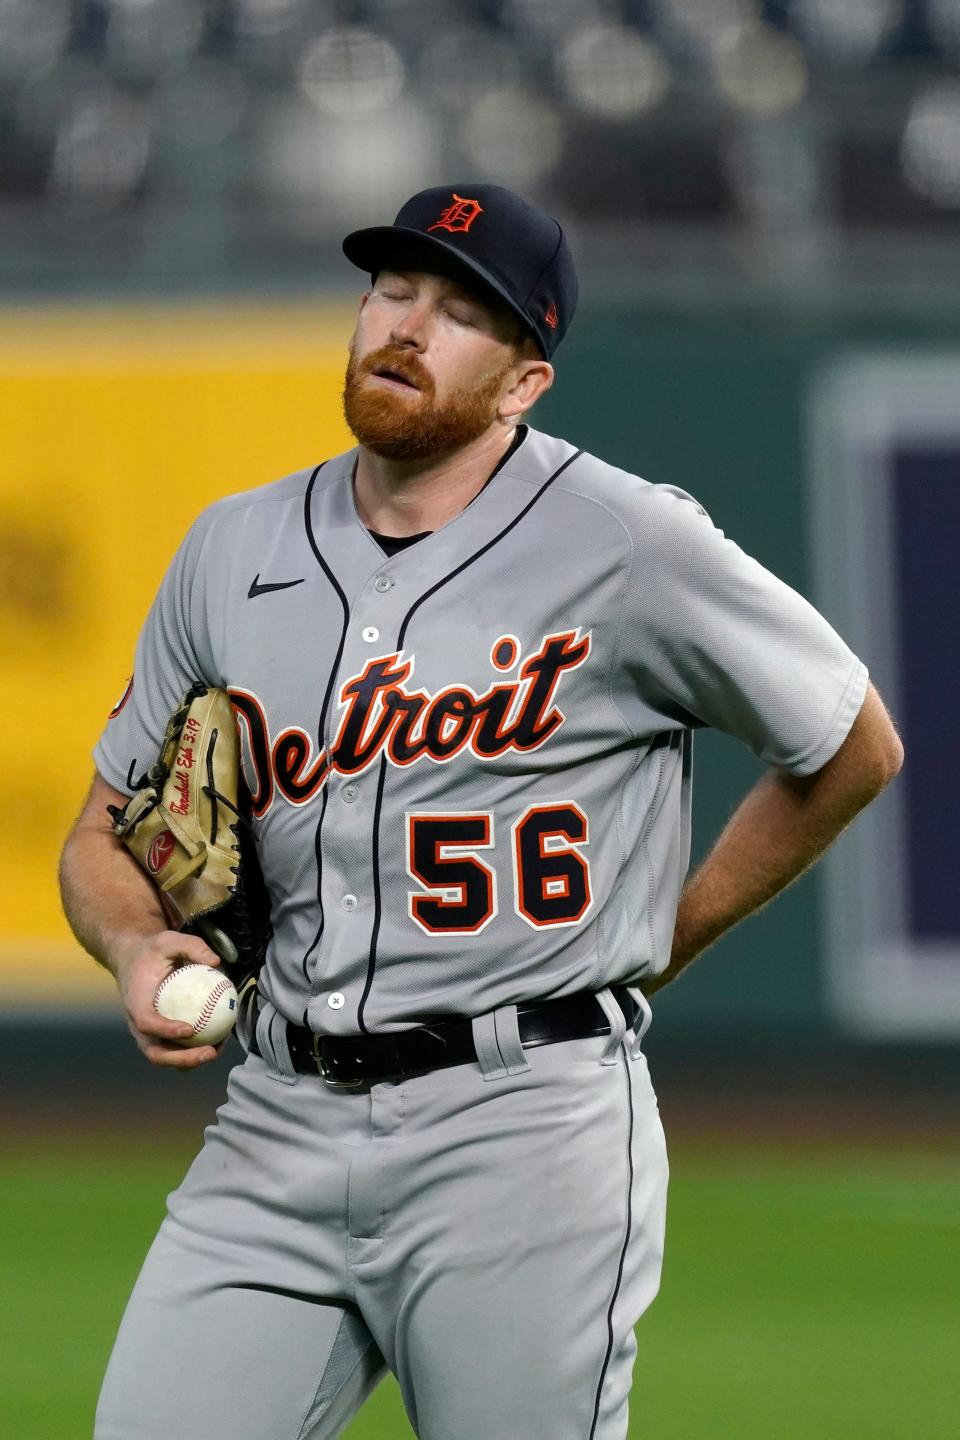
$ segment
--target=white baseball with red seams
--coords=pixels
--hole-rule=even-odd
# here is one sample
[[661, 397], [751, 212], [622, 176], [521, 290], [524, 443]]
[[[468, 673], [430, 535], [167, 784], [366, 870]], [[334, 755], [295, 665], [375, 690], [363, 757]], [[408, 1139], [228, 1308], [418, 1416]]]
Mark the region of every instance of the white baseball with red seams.
[[153, 1007], [164, 1017], [193, 1025], [193, 1035], [178, 1042], [187, 1047], [219, 1043], [230, 1033], [236, 1021], [238, 1002], [236, 989], [230, 980], [213, 967], [202, 964], [188, 964], [173, 970], [159, 985]]

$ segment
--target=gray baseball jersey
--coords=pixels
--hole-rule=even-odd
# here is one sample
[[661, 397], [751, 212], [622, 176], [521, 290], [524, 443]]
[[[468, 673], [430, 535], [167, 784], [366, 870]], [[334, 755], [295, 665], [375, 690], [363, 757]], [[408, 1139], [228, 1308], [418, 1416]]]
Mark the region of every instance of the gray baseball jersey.
[[[95, 751], [98, 770], [121, 791], [155, 755], [169, 712], [196, 678], [232, 692], [276, 933], [263, 975], [257, 1048], [229, 1077], [228, 1098], [168, 1212], [127, 1307], [99, 1402], [96, 1440], [332, 1440], [389, 1367], [419, 1440], [624, 1440], [637, 1322], [659, 1285], [668, 1176], [663, 1134], [639, 1039], [606, 989], [665, 967], [689, 850], [691, 731], [712, 724], [743, 738], [762, 759], [801, 774], [821, 767], [840, 745], [865, 696], [866, 670], [815, 610], [722, 535], [690, 496], [619, 471], [557, 439], [530, 430], [471, 504], [441, 529], [389, 558], [361, 523], [352, 494], [353, 453], [209, 508], [194, 525], [166, 577], [139, 642], [134, 683]], [[447, 1014], [470, 1016], [477, 1062], [339, 1090], [293, 1068], [277, 1013], [322, 1033], [353, 1033], [427, 1024]], [[611, 1033], [523, 1049], [516, 1004], [588, 990], [599, 991]]]
[[121, 791], [154, 757], [171, 710], [192, 680], [229, 688], [239, 719], [260, 855], [272, 900], [275, 935], [262, 979], [263, 993], [284, 1017], [328, 1034], [379, 1031], [627, 982], [657, 973], [668, 963], [678, 897], [690, 855], [690, 732], [708, 724], [740, 737], [765, 762], [805, 775], [825, 764], [843, 740], [866, 695], [867, 670], [813, 607], [723, 535], [690, 495], [637, 478], [548, 435], [531, 430], [470, 506], [435, 533], [388, 558], [358, 518], [351, 485], [356, 451], [209, 507], [193, 525], [164, 579], [139, 641], [132, 692], [106, 728], [94, 755], [99, 773]]

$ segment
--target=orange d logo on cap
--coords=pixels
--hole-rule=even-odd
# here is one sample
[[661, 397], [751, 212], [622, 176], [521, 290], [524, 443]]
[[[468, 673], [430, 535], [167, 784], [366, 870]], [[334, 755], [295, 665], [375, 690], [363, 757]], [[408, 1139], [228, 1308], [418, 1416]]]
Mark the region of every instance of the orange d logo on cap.
[[452, 233], [466, 233], [483, 210], [477, 200], [460, 196], [454, 192], [452, 196], [452, 203], [442, 211], [437, 220], [427, 228], [427, 232], [439, 229], [444, 229]]

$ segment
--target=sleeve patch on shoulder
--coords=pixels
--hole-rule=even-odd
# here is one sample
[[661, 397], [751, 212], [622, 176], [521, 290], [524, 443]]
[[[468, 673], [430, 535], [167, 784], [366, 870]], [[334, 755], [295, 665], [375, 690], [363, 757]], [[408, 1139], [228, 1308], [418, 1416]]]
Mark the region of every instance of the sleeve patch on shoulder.
[[124, 688], [119, 698], [114, 706], [109, 712], [108, 719], [111, 720], [119, 714], [127, 703], [132, 692], [134, 680], [134, 676], [132, 674], [127, 680]]

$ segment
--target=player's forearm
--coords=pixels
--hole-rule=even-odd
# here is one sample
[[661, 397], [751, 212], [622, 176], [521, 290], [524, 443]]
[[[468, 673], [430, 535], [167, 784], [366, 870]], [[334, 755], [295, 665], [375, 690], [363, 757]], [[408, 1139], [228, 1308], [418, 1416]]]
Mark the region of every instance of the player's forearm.
[[764, 905], [810, 867], [857, 814], [896, 775], [902, 761], [902, 751], [893, 731], [880, 745], [863, 746], [855, 736], [824, 769], [806, 778], [773, 771], [762, 776], [731, 817], [704, 863], [690, 876], [679, 901], [671, 962], [668, 969], [642, 987], [649, 995], [674, 979], [688, 964], [731, 928]]
[[61, 857], [59, 875], [63, 907], [74, 934], [82, 947], [115, 976], [146, 939], [166, 929], [168, 924], [154, 887], [110, 831], [79, 826], [68, 838]]
[[793, 777], [772, 772], [762, 777], [737, 808], [704, 863], [689, 877], [679, 901], [670, 967], [645, 987], [648, 994], [674, 979], [688, 964], [730, 929], [764, 905], [808, 869], [870, 797], [850, 798], [841, 806], [794, 782]]

